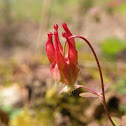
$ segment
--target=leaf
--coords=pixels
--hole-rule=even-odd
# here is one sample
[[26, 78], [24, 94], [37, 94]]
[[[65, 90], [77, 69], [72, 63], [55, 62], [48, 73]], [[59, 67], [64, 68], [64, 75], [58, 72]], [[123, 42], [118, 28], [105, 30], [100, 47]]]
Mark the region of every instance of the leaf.
[[111, 84], [112, 83], [109, 83], [105, 85], [104, 90], [107, 91], [107, 90]]
[[[111, 84], [112, 83], [109, 83], [104, 86], [104, 91], [106, 92], [109, 87]], [[102, 91], [100, 88], [100, 91], [97, 93], [100, 93], [101, 95]]]
[[[79, 87], [84, 88], [90, 92], [90, 94], [92, 94], [97, 96], [101, 99], [102, 99], [102, 95], [98, 92], [97, 92], [94, 90], [85, 86], [81, 85], [75, 85], [75, 88], [81, 88]], [[93, 97], [94, 97], [95, 96], [93, 96]], [[91, 95], [91, 96], [92, 96], [92, 95]]]
[[[126, 45], [125, 41], [119, 40], [121, 39], [113, 38], [109, 38], [103, 42], [101, 46], [102, 46], [103, 52], [108, 54], [111, 55], [116, 54], [120, 51], [124, 49], [126, 49]], [[109, 48], [112, 47], [111, 49]]]
[[117, 7], [117, 12], [119, 12], [121, 14], [126, 14], [126, 3], [125, 3], [121, 4], [121, 5]]
[[116, 125], [117, 126], [126, 126], [126, 115], [124, 115], [120, 118], [122, 119], [116, 117], [112, 117], [112, 119]]
[[94, 98], [99, 97], [97, 95], [87, 92], [85, 93], [83, 93], [79, 94], [79, 96], [87, 98]]
[[116, 117], [112, 117], [113, 122], [117, 125], [115, 126], [120, 126], [121, 122], [121, 120], [120, 119]]
[[122, 125], [126, 126], [126, 115], [123, 115], [122, 118]]
[[[75, 88], [72, 88], [73, 87], [65, 86], [63, 89], [61, 89], [61, 91], [59, 92], [59, 94], [63, 94], [63, 93], [65, 94], [65, 93], [70, 94], [71, 92], [75, 90]], [[77, 89], [77, 88], [76, 89]]]
[[[107, 58], [111, 60], [115, 60], [116, 58], [116, 54], [117, 54], [121, 51], [126, 49], [126, 41], [118, 39], [119, 38], [109, 38], [105, 40], [104, 40], [101, 45], [101, 48], [103, 53], [106, 57]], [[112, 47], [111, 49], [109, 48]]]

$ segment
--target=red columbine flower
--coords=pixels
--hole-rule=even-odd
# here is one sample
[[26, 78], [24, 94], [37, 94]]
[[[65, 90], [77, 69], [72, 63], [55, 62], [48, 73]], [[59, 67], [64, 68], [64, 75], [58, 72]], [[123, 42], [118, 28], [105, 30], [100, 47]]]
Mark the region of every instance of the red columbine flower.
[[[50, 70], [53, 77], [53, 78], [59, 82], [65, 83], [67, 86], [63, 89], [60, 92], [60, 93], [65, 92], [69, 92], [77, 88], [81, 88], [80, 87], [87, 89], [90, 93], [84, 93], [80, 94], [80, 96], [85, 97], [94, 97], [94, 95], [98, 96], [103, 102], [104, 107], [109, 119], [113, 126], [115, 126], [115, 125], [110, 116], [106, 105], [105, 94], [105, 89], [107, 89], [110, 84], [105, 86], [108, 86], [104, 88], [104, 84], [103, 79], [101, 67], [99, 61], [95, 52], [92, 46], [89, 41], [85, 38], [81, 36], [75, 35], [72, 36], [72, 35], [68, 28], [67, 27], [66, 23], [63, 23], [62, 25], [65, 31], [66, 32], [62, 33], [62, 36], [66, 38], [67, 46], [66, 53], [65, 55], [65, 50], [63, 50], [62, 46], [59, 40], [58, 33], [58, 26], [56, 23], [54, 26], [55, 32], [54, 30], [55, 46], [53, 45], [52, 38], [53, 35], [50, 31], [48, 34], [48, 39], [46, 45], [46, 50], [48, 58], [51, 64]], [[90, 48], [95, 58], [98, 68], [101, 80], [102, 92], [102, 96], [100, 92], [97, 92], [94, 90], [85, 86], [79, 85], [74, 85], [77, 79], [78, 73], [78, 57], [75, 45], [74, 38], [80, 38], [84, 40], [88, 45]], [[93, 95], [90, 94], [92, 93]], [[66, 46], [66, 43], [65, 44]]]
[[50, 31], [48, 34], [48, 39], [46, 45], [46, 50], [48, 58], [51, 64], [50, 70], [51, 72], [52, 77], [59, 83], [60, 82], [64, 83], [70, 86], [74, 86], [75, 81], [76, 82], [78, 75], [78, 56], [77, 51], [75, 45], [74, 38], [68, 39], [72, 35], [68, 28], [66, 23], [63, 23], [62, 25], [65, 31], [65, 32], [62, 33], [62, 36], [66, 38], [67, 46], [66, 53], [65, 55], [65, 50], [63, 50], [63, 48], [60, 42], [58, 35], [58, 26], [56, 23], [54, 26], [55, 31], [54, 31], [55, 47], [52, 40], [52, 37], [53, 35]]

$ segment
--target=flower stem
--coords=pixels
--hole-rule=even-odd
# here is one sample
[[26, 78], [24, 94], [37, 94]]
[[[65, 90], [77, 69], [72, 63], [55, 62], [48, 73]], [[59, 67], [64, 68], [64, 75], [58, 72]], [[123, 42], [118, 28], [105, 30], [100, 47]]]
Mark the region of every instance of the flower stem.
[[103, 99], [102, 95], [96, 92], [90, 88], [87, 87], [82, 85], [75, 85], [76, 88], [80, 88], [81, 87], [86, 89], [93, 94], [94, 94], [100, 98], [102, 101]]
[[97, 63], [98, 68], [100, 76], [101, 81], [101, 85], [103, 98], [103, 105], [106, 113], [110, 121], [113, 126], [116, 126], [112, 120], [107, 107], [106, 101], [104, 88], [104, 84], [102, 72], [100, 64], [96, 54], [92, 46], [89, 41], [85, 38], [81, 36], [75, 35], [71, 36], [70, 35], [69, 39], [72, 38], [81, 38], [82, 39], [87, 43], [91, 50], [94, 56]]

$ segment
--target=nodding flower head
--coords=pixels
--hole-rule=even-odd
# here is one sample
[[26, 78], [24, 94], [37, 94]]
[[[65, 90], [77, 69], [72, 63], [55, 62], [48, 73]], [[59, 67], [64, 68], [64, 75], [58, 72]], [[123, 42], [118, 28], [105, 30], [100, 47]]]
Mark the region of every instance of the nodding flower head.
[[[96, 54], [92, 46], [88, 40], [82, 36], [74, 35], [74, 37], [68, 28], [66, 23], [63, 23], [62, 26], [65, 31], [65, 32], [62, 33], [62, 36], [66, 38], [66, 43], [65, 41], [64, 47], [68, 46], [67, 47], [67, 48], [63, 50], [63, 48], [60, 42], [58, 34], [58, 26], [56, 23], [54, 26], [54, 37], [55, 43], [53, 44], [52, 38], [53, 34], [50, 32], [48, 33], [48, 37], [46, 45], [46, 50], [47, 56], [49, 60], [51, 65], [50, 69], [52, 76], [58, 83], [61, 82], [66, 84], [66, 87], [61, 90], [60, 93], [70, 92], [77, 88], [81, 88], [80, 87], [84, 88], [89, 91], [89, 93], [88, 97], [92, 97], [93, 96], [89, 94], [92, 93], [94, 98], [94, 95], [98, 96], [101, 100], [102, 99], [104, 107], [109, 119], [113, 126], [115, 126], [114, 122], [112, 120], [110, 115], [109, 114], [106, 104], [104, 91], [105, 91], [104, 85], [102, 72], [100, 64]], [[74, 38], [80, 38], [84, 40], [88, 45], [92, 52], [95, 58], [98, 68], [100, 74], [102, 90], [102, 95], [94, 90], [92, 90], [92, 89], [82, 85], [75, 85], [75, 83], [77, 79], [79, 70], [78, 67], [78, 57], [77, 50], [76, 50]], [[80, 96], [85, 97], [87, 97], [84, 92], [84, 94], [80, 94]], [[109, 86], [107, 85], [106, 85], [107, 87]]]
[[[66, 23], [63, 23], [62, 26], [64, 29], [66, 31], [62, 33], [62, 36], [66, 38], [66, 43], [64, 43], [65, 47], [67, 45], [66, 53], [64, 48], [64, 51], [63, 48], [60, 42], [58, 34], [58, 26], [56, 23], [54, 26], [54, 34], [51, 33], [51, 32], [48, 33], [48, 37], [46, 45], [46, 50], [47, 56], [49, 60], [51, 65], [50, 69], [52, 77], [59, 83], [60, 82], [64, 83], [69, 86], [72, 87], [73, 87], [77, 79], [78, 75], [78, 57], [77, 50], [76, 50], [74, 38], [71, 38], [69, 39], [70, 36], [72, 36], [72, 34], [68, 28]], [[55, 36], [54, 37], [55, 43], [53, 43], [52, 39], [53, 34]]]

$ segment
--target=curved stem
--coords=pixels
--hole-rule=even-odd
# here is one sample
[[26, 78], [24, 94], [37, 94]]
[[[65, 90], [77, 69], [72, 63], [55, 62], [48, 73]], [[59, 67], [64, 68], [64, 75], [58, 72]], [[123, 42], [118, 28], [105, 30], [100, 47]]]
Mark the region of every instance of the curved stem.
[[112, 120], [107, 107], [105, 96], [104, 85], [102, 72], [100, 64], [96, 54], [92, 46], [88, 40], [81, 36], [75, 35], [71, 36], [70, 35], [69, 39], [72, 38], [81, 38], [82, 39], [87, 43], [91, 50], [94, 56], [97, 63], [98, 68], [100, 76], [101, 82], [102, 92], [103, 98], [103, 102], [104, 108], [109, 119], [113, 126], [116, 126]]
[[100, 94], [96, 92], [90, 88], [87, 87], [82, 85], [75, 85], [76, 88], [80, 88], [81, 87], [86, 89], [93, 94], [94, 94], [100, 98], [102, 100], [103, 100], [103, 96]]

